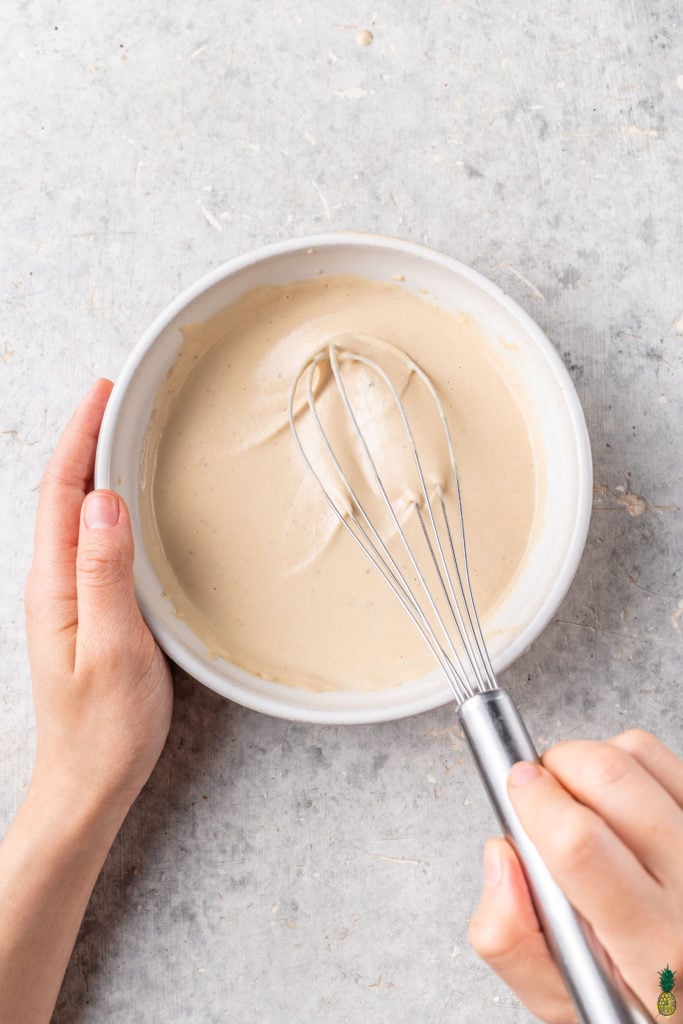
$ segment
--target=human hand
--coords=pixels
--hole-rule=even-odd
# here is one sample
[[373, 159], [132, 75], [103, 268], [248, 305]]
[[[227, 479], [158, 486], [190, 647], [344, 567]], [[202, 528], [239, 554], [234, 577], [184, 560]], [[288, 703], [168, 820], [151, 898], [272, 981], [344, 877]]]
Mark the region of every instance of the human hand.
[[[658, 972], [666, 966], [683, 971], [683, 762], [653, 735], [634, 729], [605, 742], [575, 741], [556, 744], [543, 755], [542, 766], [534, 778], [527, 765], [513, 767], [507, 789], [519, 818], [556, 881], [580, 915], [588, 921], [618, 970], [654, 1017], [659, 993]], [[490, 965], [537, 1017], [552, 1024], [573, 1024], [577, 1017], [536, 917], [520, 863], [508, 841], [498, 838], [487, 841], [484, 859], [485, 885], [480, 903], [470, 925], [470, 942], [477, 953]]]
[[122, 499], [110, 491], [91, 491], [98, 433], [112, 384], [100, 379], [78, 407], [57, 446], [42, 480], [36, 525], [34, 558], [26, 589], [27, 632], [37, 724], [37, 751], [31, 789], [67, 808], [72, 805], [110, 817], [114, 832], [155, 766], [169, 730], [172, 704], [172, 686], [168, 666], [141, 616], [133, 590], [133, 543], [128, 512]]
[[99, 380], [76, 411], [59, 442], [42, 480], [36, 527], [35, 554], [26, 589], [27, 629], [37, 723], [36, 761], [28, 793], [0, 844], [0, 1024], [46, 1024], [51, 1018], [61, 981], [93, 886], [118, 828], [157, 760], [169, 729], [173, 691], [167, 664], [142, 619], [133, 593], [133, 541], [125, 503], [110, 491], [91, 491], [97, 437], [112, 383]]

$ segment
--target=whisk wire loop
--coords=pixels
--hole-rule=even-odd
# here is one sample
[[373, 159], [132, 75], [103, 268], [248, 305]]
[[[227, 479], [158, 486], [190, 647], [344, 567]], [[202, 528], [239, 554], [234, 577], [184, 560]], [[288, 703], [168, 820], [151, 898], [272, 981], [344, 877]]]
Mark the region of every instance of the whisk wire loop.
[[497, 682], [483, 634], [480, 621], [476, 611], [472, 590], [464, 528], [464, 518], [459, 480], [456, 472], [455, 477], [456, 492], [460, 526], [463, 557], [464, 574], [461, 574], [460, 567], [456, 556], [452, 533], [443, 494], [439, 491], [439, 497], [445, 529], [447, 534], [455, 573], [464, 598], [463, 602], [471, 632], [484, 673], [484, 679], [481, 684], [482, 690], [492, 690], [497, 689]]
[[419, 604], [403, 580], [400, 570], [384, 543], [340, 464], [317, 412], [313, 390], [313, 381], [317, 365], [328, 356], [322, 352], [308, 366], [305, 379], [307, 403], [320, 438], [333, 466], [354, 504], [367, 524], [367, 529], [352, 509], [345, 514], [340, 509], [328, 490], [308, 455], [302, 442], [295, 422], [294, 401], [297, 385], [302, 375], [297, 378], [290, 394], [289, 411], [290, 426], [298, 449], [309, 472], [316, 481], [332, 512], [380, 573], [416, 626], [460, 700], [466, 699], [467, 693], [463, 691], [451, 661]]
[[[435, 573], [440, 585], [457, 634], [469, 659], [469, 663], [476, 678], [477, 685], [482, 688], [484, 684], [481, 674], [479, 664], [473, 653], [472, 646], [465, 628], [461, 611], [454, 593], [453, 583], [445, 559], [439, 535], [433, 523], [433, 515], [430, 507], [430, 513], [440, 559], [445, 569], [446, 584], [430, 535], [421, 508], [416, 503], [415, 512], [422, 531]], [[468, 682], [467, 690], [470, 697], [476, 690]], [[447, 632], [447, 627], [440, 617], [440, 623], [443, 630]]]
[[[460, 703], [478, 691], [496, 689], [497, 684], [474, 603], [466, 547], [461, 494], [452, 438], [443, 407], [432, 382], [416, 362], [402, 352], [403, 360], [428, 391], [439, 417], [446, 445], [460, 523], [459, 542], [462, 555], [462, 570], [456, 551], [456, 546], [441, 485], [433, 487], [444, 523], [445, 543], [435, 515], [434, 505], [410, 422], [395, 383], [381, 365], [361, 354], [332, 344], [312, 358], [295, 379], [291, 388], [288, 413], [291, 431], [300, 454], [337, 519], [351, 535], [393, 591], [425, 640]], [[341, 368], [341, 362], [356, 362], [364, 365], [383, 381], [398, 412], [417, 474], [421, 498], [412, 502], [452, 626], [447, 625], [387, 490], [349, 396]], [[328, 362], [364, 464], [369, 470], [414, 572], [443, 640], [437, 634], [432, 623], [384, 540], [343, 468], [318, 412], [314, 384], [317, 367]], [[351, 508], [342, 510], [330, 492], [307, 452], [296, 423], [295, 400], [302, 377], [305, 383], [306, 402], [319, 440], [351, 503]]]
[[[419, 562], [407, 537], [394, 505], [390, 498], [359, 423], [340, 370], [339, 359], [339, 349], [334, 345], [329, 348], [330, 365], [345, 408], [352, 424], [363, 454], [372, 471], [375, 482], [434, 616], [450, 648], [450, 659], [460, 672], [460, 684], [468, 697], [473, 694], [465, 668], [450, 632], [446, 627], [431, 589], [426, 581]], [[397, 409], [410, 444], [410, 448], [416, 467], [421, 490], [430, 516], [442, 562], [448, 574], [438, 533], [434, 521], [428, 489], [412, 430], [399, 395], [394, 383], [383, 368], [363, 355], [344, 351], [341, 356], [346, 360], [366, 365], [379, 375], [387, 387]], [[448, 591], [444, 585], [429, 537], [425, 535], [449, 609], [453, 612]], [[406, 361], [414, 371], [421, 372], [414, 362], [405, 356]], [[354, 491], [352, 495], [359, 508], [363, 508]], [[378, 537], [384, 550], [389, 554], [386, 544]], [[369, 518], [363, 509], [364, 518], [370, 522]], [[418, 502], [414, 502], [414, 508], [419, 510]]]

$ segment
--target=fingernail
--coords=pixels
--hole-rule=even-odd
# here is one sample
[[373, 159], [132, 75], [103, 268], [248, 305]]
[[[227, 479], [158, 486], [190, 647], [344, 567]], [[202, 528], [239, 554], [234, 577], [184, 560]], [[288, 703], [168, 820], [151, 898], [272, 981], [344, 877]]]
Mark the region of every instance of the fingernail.
[[497, 843], [487, 845], [484, 850], [484, 883], [487, 888], [491, 888], [497, 885], [500, 881], [502, 877], [502, 860], [499, 845]]
[[542, 773], [540, 768], [537, 764], [529, 762], [522, 761], [515, 764], [510, 771], [509, 781], [512, 786], [519, 787], [525, 787], [540, 778]]
[[85, 497], [84, 508], [84, 521], [87, 528], [94, 529], [108, 528], [117, 525], [119, 518], [119, 502], [116, 495], [94, 491]]

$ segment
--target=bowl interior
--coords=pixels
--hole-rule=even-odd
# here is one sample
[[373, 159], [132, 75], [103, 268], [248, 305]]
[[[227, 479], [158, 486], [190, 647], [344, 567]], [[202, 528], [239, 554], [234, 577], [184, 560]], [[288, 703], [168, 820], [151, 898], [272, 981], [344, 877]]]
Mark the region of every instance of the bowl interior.
[[136, 551], [135, 570], [138, 599], [149, 626], [168, 655], [202, 683], [248, 707], [290, 719], [320, 722], [371, 722], [401, 717], [436, 707], [452, 699], [451, 691], [438, 672], [388, 690], [313, 693], [258, 678], [221, 659], [210, 659], [203, 644], [173, 612], [147, 556], [139, 517], [139, 476], [144, 440], [157, 395], [182, 343], [180, 325], [207, 319], [237, 299], [246, 289], [261, 284], [282, 284], [323, 274], [350, 273], [379, 281], [396, 280], [397, 284], [452, 312], [464, 311], [478, 321], [525, 408], [544, 470], [544, 483], [539, 490], [535, 541], [512, 590], [495, 612], [488, 629], [490, 653], [497, 673], [503, 670], [536, 638], [561, 601], [575, 572], [584, 545], [590, 512], [591, 488], [590, 449], [580, 404], [565, 368], [538, 326], [504, 292], [465, 265], [410, 243], [370, 236], [336, 235], [280, 244], [228, 263], [187, 290], [151, 325], [126, 363], [109, 402], [99, 442], [95, 478], [96, 486], [115, 488], [125, 499], [131, 512]]

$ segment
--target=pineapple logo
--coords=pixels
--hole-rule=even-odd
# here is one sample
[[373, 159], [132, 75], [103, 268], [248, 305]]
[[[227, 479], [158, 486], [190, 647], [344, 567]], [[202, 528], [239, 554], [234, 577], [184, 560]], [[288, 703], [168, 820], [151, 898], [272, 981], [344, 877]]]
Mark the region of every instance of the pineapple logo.
[[675, 979], [676, 971], [672, 971], [667, 963], [666, 968], [658, 972], [659, 980], [661, 991], [657, 1003], [658, 1013], [667, 1017], [673, 1015], [676, 1009], [676, 998], [672, 991], [675, 985]]

